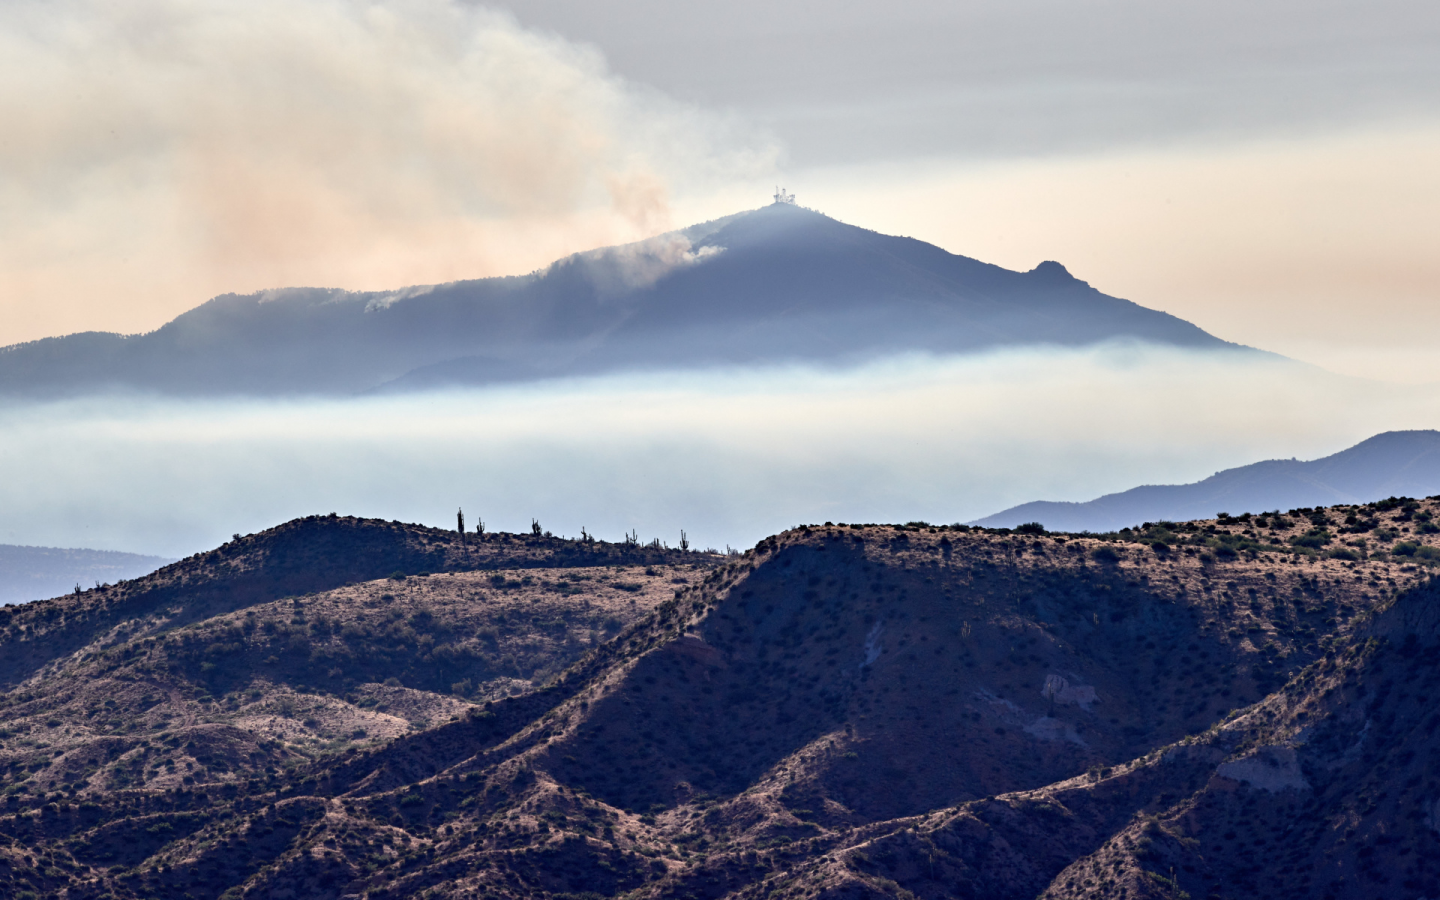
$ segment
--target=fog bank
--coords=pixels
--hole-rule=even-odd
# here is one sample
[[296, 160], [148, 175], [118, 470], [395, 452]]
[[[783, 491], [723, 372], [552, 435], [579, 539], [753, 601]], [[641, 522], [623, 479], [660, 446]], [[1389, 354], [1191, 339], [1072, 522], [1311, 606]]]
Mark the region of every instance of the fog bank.
[[1139, 484], [1186, 482], [1262, 458], [1321, 457], [1383, 430], [1433, 427], [1440, 417], [1436, 392], [1345, 379], [1280, 361], [1238, 364], [1234, 357], [1114, 346], [1090, 351], [1016, 351], [950, 359], [909, 358], [841, 372], [797, 368], [628, 376], [510, 388], [324, 402], [185, 403], [135, 397], [0, 407], [0, 464], [11, 476], [0, 483], [0, 541], [182, 556], [296, 516], [334, 512], [451, 526], [457, 506], [492, 530], [526, 530], [532, 517], [557, 534], [619, 538], [629, 529], [674, 543], [683, 528], [700, 547], [749, 546], [763, 536], [806, 521], [968, 521], [1034, 499], [1083, 500]]

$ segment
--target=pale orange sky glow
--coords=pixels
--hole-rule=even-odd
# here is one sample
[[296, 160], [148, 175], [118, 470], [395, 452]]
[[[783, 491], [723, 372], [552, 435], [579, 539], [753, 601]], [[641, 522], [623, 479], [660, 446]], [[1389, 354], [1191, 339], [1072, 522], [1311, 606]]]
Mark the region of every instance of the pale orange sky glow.
[[1021, 270], [1053, 258], [1102, 291], [1181, 316], [1225, 339], [1268, 349], [1343, 373], [1385, 380], [1440, 381], [1440, 257], [1432, 249], [1440, 245], [1440, 128], [1398, 128], [1291, 140], [1137, 153], [1103, 154], [968, 166], [937, 164], [900, 171], [885, 167], [817, 173], [809, 197], [834, 214], [880, 230], [912, 235], [961, 253]]
[[507, 16], [436, 0], [369, 5], [332, 0], [303, 4], [146, 2], [117, 7], [83, 1], [56, 5], [17, 4], [0, 11], [0, 117], [7, 129], [0, 157], [0, 344], [83, 330], [146, 331], [216, 294], [294, 285], [382, 288], [528, 271], [574, 251], [636, 238], [670, 227], [670, 190], [680, 173], [688, 184], [770, 170], [773, 151], [765, 139], [731, 139], [726, 121], [629, 86], [610, 74], [597, 51], [521, 29]]

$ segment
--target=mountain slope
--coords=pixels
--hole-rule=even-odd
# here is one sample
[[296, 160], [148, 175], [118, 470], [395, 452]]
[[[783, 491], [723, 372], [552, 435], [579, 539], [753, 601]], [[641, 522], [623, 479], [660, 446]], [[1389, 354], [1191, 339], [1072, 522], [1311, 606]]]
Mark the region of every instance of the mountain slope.
[[40, 396], [119, 388], [199, 395], [337, 393], [498, 382], [635, 369], [805, 361], [846, 363], [902, 351], [959, 352], [1016, 344], [1081, 345], [1113, 340], [1135, 340], [1188, 348], [1238, 349], [1173, 316], [1104, 295], [1049, 261], [1023, 274], [955, 255], [916, 240], [877, 234], [798, 207], [778, 204], [642, 242], [573, 256], [531, 275], [364, 293], [302, 288], [217, 297], [149, 334], [131, 336], [91, 333], [42, 340], [0, 349], [0, 393]]
[[107, 645], [122, 637], [132, 641], [260, 604], [393, 575], [439, 572], [650, 564], [709, 556], [638, 545], [569, 540], [545, 535], [484, 534], [461, 538], [456, 532], [404, 523], [330, 515], [293, 520], [270, 530], [236, 539], [214, 550], [184, 559], [143, 577], [0, 611], [0, 646], [0, 686], [17, 684], [99, 640]]
[[[512, 543], [529, 567], [370, 581], [216, 610], [179, 627], [106, 622], [91, 641], [0, 696], [0, 892], [116, 898], [359, 897], [632, 898], [1081, 897], [1419, 896], [1433, 891], [1440, 840], [1433, 826], [1435, 721], [1425, 706], [1437, 674], [1434, 521], [1440, 502], [1404, 502], [1306, 511], [1307, 519], [1193, 523], [1111, 538], [1003, 534], [959, 527], [824, 526], [778, 534], [738, 560], [679, 553], [644, 568], [618, 561], [574, 569]], [[50, 628], [52, 604], [26, 604], [5, 620], [11, 633]], [[1332, 530], [1349, 517], [1374, 524], [1347, 545]], [[507, 657], [519, 662], [528, 682], [495, 669]], [[482, 680], [442, 686], [466, 667]], [[299, 545], [315, 531], [276, 529]]]
[[1363, 503], [1393, 496], [1425, 496], [1440, 494], [1440, 431], [1384, 432], [1339, 453], [1313, 461], [1271, 460], [1219, 472], [1205, 480], [1187, 485], [1144, 486], [1081, 503], [1046, 501], [1026, 503], [975, 521], [974, 526], [1012, 528], [1024, 523], [1039, 522], [1048, 529], [1063, 532], [1109, 532], [1144, 522], [1181, 521], [1210, 517], [1219, 512], [1236, 514], [1348, 503]]

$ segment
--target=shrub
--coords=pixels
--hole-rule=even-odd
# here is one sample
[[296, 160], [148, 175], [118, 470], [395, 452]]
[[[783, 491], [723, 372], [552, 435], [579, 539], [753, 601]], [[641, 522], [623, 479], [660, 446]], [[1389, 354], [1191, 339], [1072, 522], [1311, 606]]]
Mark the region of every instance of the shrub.
[[1318, 549], [1330, 543], [1333, 538], [1329, 531], [1321, 527], [1313, 527], [1303, 535], [1291, 538], [1290, 542], [1293, 546], [1314, 549]]
[[1027, 522], [1016, 527], [1015, 532], [1019, 534], [1042, 535], [1047, 533], [1045, 527], [1040, 522]]
[[1440, 549], [1431, 546], [1419, 544], [1415, 542], [1401, 542], [1394, 545], [1392, 552], [1395, 556], [1409, 557], [1429, 563], [1440, 562]]
[[1099, 562], [1108, 564], [1118, 562], [1120, 558], [1120, 554], [1113, 548], [1108, 546], [1099, 546], [1092, 553], [1093, 558]]

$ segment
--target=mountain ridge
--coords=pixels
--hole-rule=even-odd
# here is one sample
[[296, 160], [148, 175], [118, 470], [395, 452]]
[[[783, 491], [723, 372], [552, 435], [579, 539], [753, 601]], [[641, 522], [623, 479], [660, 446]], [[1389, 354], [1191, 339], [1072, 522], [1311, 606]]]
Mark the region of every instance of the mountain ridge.
[[1315, 506], [1370, 502], [1392, 496], [1429, 496], [1440, 492], [1440, 430], [1414, 430], [1383, 432], [1342, 451], [1314, 460], [1266, 460], [1222, 471], [1200, 481], [1181, 485], [1144, 485], [1083, 502], [1033, 501], [969, 522], [980, 527], [1012, 527], [1036, 521], [1051, 530], [1063, 532], [1109, 532], [1146, 522], [1193, 520], [1223, 512], [1234, 515]]
[[957, 353], [1001, 346], [1033, 344], [1084, 345], [1124, 338], [1190, 348], [1258, 353], [1216, 338], [1184, 320], [1101, 293], [1050, 260], [1027, 272], [1016, 272], [958, 255], [914, 239], [882, 235], [792, 205], [775, 204], [639, 242], [571, 255], [531, 274], [360, 293], [314, 287], [219, 295], [150, 332], [130, 337], [91, 331], [0, 348], [0, 394], [47, 396], [113, 389], [196, 395], [338, 394], [589, 375], [625, 370], [805, 361], [851, 363], [899, 352]]
[[[1419, 897], [1440, 888], [1440, 838], [1430, 823], [1437, 716], [1425, 704], [1440, 684], [1438, 537], [1418, 527], [1440, 515], [1440, 502], [1404, 500], [1243, 522], [1207, 520], [1111, 537], [1013, 534], [961, 526], [807, 525], [768, 538], [739, 558], [668, 552], [647, 561], [626, 545], [567, 555], [561, 543], [498, 535], [469, 565], [458, 535], [375, 520], [311, 517], [176, 564], [159, 582], [202, 585], [268, 565], [287, 575], [271, 589], [160, 622], [191, 602], [182, 590], [122, 622], [93, 618], [114, 599], [101, 589], [3, 611], [5, 638], [50, 647], [51, 662], [0, 688], [0, 891], [93, 899], [481, 897], [534, 900], [610, 897], [736, 900], [1173, 897]], [[379, 565], [371, 546], [454, 567], [426, 574], [348, 580]], [[334, 587], [303, 579], [305, 568], [279, 562], [326, 557]], [[89, 642], [55, 651], [53, 633], [88, 628]], [[1358, 542], [1342, 519], [1375, 520]]]

